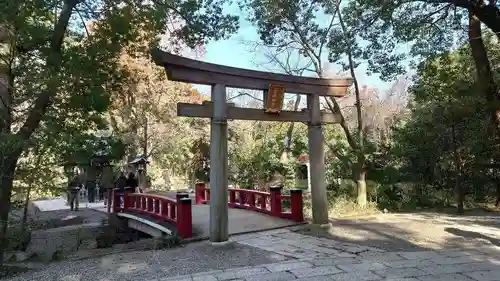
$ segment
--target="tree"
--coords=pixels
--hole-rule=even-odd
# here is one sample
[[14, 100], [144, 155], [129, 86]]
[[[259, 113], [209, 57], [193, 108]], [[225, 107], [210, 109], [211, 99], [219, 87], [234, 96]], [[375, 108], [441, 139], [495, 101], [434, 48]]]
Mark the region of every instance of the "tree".
[[[353, 180], [357, 183], [358, 191], [358, 203], [361, 207], [365, 207], [367, 203], [366, 191], [367, 153], [365, 149], [365, 139], [359, 83], [356, 78], [355, 70], [358, 65], [355, 61], [358, 51], [350, 38], [350, 34], [339, 12], [340, 2], [320, 1], [311, 3], [307, 1], [297, 0], [270, 2], [258, 0], [249, 0], [244, 3], [251, 13], [250, 20], [256, 23], [262, 41], [268, 45], [275, 46], [277, 51], [287, 50], [294, 50], [297, 55], [307, 60], [306, 66], [312, 65], [305, 68], [320, 77], [326, 77], [327, 73], [325, 69], [326, 56], [333, 62], [340, 63], [354, 80], [354, 91], [356, 99], [357, 125], [355, 129], [349, 128], [338, 103], [334, 98], [327, 99], [327, 104], [331, 111], [342, 116], [340, 124], [351, 153], [355, 155], [356, 161], [352, 162], [339, 148], [332, 145], [328, 145], [336, 156], [351, 167]], [[344, 52], [348, 57], [343, 57]]]
[[[476, 200], [482, 200], [482, 194], [487, 194], [495, 178], [489, 167], [496, 150], [494, 144], [495, 140], [488, 137], [488, 131], [489, 123], [486, 117], [488, 113], [482, 110], [487, 102], [485, 98], [477, 98], [475, 92], [483, 86], [473, 79], [474, 67], [475, 63], [470, 51], [470, 47], [466, 45], [455, 52], [446, 54], [429, 59], [420, 65], [412, 92], [413, 100], [411, 117], [401, 126], [396, 131], [395, 138], [394, 157], [401, 160], [402, 165], [400, 170], [407, 181], [415, 182], [419, 185], [418, 192], [414, 197], [424, 206], [432, 193], [441, 192], [445, 194], [441, 200], [448, 201], [450, 195], [454, 193], [458, 212], [462, 213], [464, 209], [464, 204], [467, 194], [473, 194]], [[486, 41], [493, 59], [497, 61], [499, 53], [493, 46], [495, 45]]]
[[[368, 59], [370, 70], [381, 74], [382, 78], [387, 79], [404, 71], [401, 62], [406, 61], [417, 62], [422, 59], [454, 49], [462, 45], [468, 39], [463, 31], [465, 22], [469, 22], [469, 41], [473, 49], [476, 65], [481, 74], [478, 78], [484, 86], [480, 93], [484, 94], [490, 102], [485, 108], [489, 113], [494, 134], [500, 135], [500, 117], [496, 113], [499, 107], [500, 95], [497, 90], [497, 86], [488, 74], [491, 67], [489, 63], [487, 54], [481, 46], [482, 35], [480, 23], [485, 23], [498, 38], [500, 32], [500, 4], [495, 1], [456, 0], [424, 1], [376, 1], [354, 0], [348, 2], [343, 10], [346, 18], [347, 25], [352, 27], [358, 40], [368, 42], [363, 55]], [[401, 42], [409, 43], [411, 47], [408, 53], [404, 48], [394, 48]]]
[[109, 118], [114, 132], [118, 134], [128, 145], [129, 152], [128, 156], [129, 160], [139, 154], [148, 157], [164, 153], [169, 145], [173, 145], [177, 134], [188, 133], [192, 131], [181, 127], [186, 123], [184, 119], [175, 118], [177, 102], [201, 103], [204, 99], [191, 85], [169, 81], [163, 68], [155, 66], [149, 58], [139, 57], [133, 57], [128, 54], [122, 54], [120, 61], [120, 66], [130, 79], [115, 86], [111, 98], [111, 107], [109, 113]]
[[475, 63], [476, 69], [476, 79], [481, 86], [480, 90], [484, 93], [487, 101], [493, 105], [486, 106], [490, 115], [490, 119], [492, 124], [491, 129], [491, 134], [494, 135], [497, 141], [497, 145], [500, 145], [500, 117], [498, 113], [498, 109], [500, 106], [500, 96], [496, 82], [494, 79], [492, 68], [484, 42], [481, 24], [478, 19], [473, 13], [471, 9], [469, 12], [469, 24], [468, 35], [471, 53]]
[[134, 56], [124, 52], [120, 59], [120, 68], [131, 78], [112, 87], [111, 106], [108, 112], [110, 123], [114, 133], [126, 144], [128, 149], [125, 162], [130, 161], [138, 155], [142, 155], [152, 161], [148, 173], [153, 183], [166, 187], [171, 185], [171, 177], [176, 176], [191, 178], [188, 174], [193, 170], [193, 166], [196, 161], [196, 153], [191, 153], [190, 149], [194, 142], [204, 134], [200, 124], [207, 124], [203, 121], [176, 117], [176, 105], [179, 102], [200, 103], [204, 100], [200, 93], [188, 84], [169, 81], [163, 68], [157, 66], [147, 57]]
[[[183, 19], [183, 24], [173, 32], [174, 36], [171, 40], [178, 39], [192, 47], [204, 43], [209, 39], [220, 39], [237, 28], [237, 18], [222, 13], [222, 4], [218, 1], [199, 2], [187, 1], [104, 1], [94, 2], [82, 0], [70, 0], [58, 1], [46, 0], [24, 1], [7, 0], [2, 2], [2, 9], [0, 13], [0, 75], [2, 84], [0, 88], [0, 145], [0, 220], [2, 224], [0, 231], [0, 258], [6, 246], [5, 236], [14, 176], [18, 160], [32, 136], [42, 123], [55, 119], [59, 120], [74, 119], [88, 120], [100, 115], [107, 108], [110, 90], [103, 87], [109, 79], [124, 79], [116, 73], [118, 56], [126, 43], [145, 37], [153, 38], [162, 33], [167, 21]], [[144, 46], [140, 46], [136, 52], [145, 52]], [[92, 21], [92, 32], [89, 32], [87, 26]]]
[[[301, 57], [297, 57], [296, 50], [289, 48], [281, 48], [277, 46], [263, 44], [260, 42], [247, 42], [243, 41], [242, 43], [245, 44], [249, 43], [254, 46], [252, 52], [263, 55], [267, 60], [263, 62], [254, 62], [259, 67], [266, 68], [271, 71], [276, 71], [291, 75], [302, 76], [304, 72], [308, 71], [312, 64], [312, 60], [304, 61]], [[285, 162], [289, 160], [293, 140], [292, 137], [295, 125], [295, 123], [291, 122], [288, 127], [287, 132], [284, 139], [285, 145], [281, 154], [281, 160]], [[302, 97], [297, 94], [294, 101], [291, 103], [290, 110], [297, 111], [301, 105]]]

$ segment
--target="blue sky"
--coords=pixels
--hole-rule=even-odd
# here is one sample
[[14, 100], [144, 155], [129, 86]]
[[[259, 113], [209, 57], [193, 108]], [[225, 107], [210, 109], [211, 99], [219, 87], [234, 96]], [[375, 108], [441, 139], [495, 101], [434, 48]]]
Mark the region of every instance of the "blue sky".
[[[259, 38], [256, 29], [247, 21], [243, 17], [237, 7], [231, 6], [233, 7], [228, 7], [227, 11], [240, 16], [240, 28], [238, 33], [225, 40], [211, 42], [206, 45], [206, 53], [202, 60], [208, 62], [242, 68], [261, 70], [266, 70], [264, 69], [259, 69], [255, 64], [256, 61], [264, 61], [264, 56], [249, 51], [249, 47], [241, 43], [241, 39], [248, 41], [258, 41]], [[366, 64], [361, 64], [356, 71], [357, 77], [361, 85], [378, 88], [382, 93], [391, 86], [391, 83], [381, 81], [377, 75], [366, 76]], [[205, 89], [199, 89], [202, 91]]]

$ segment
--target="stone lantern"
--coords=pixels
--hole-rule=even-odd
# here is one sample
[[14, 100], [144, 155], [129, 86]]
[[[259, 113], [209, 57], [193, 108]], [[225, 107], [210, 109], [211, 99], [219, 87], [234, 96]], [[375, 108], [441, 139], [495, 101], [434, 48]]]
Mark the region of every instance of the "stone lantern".
[[69, 179], [74, 175], [75, 171], [75, 169], [78, 165], [78, 163], [69, 161], [62, 164], [64, 171], [64, 172], [68, 179]]
[[141, 170], [146, 170], [147, 166], [148, 163], [149, 165], [149, 162], [145, 157], [141, 156], [136, 158], [130, 162], [129, 161], [129, 165], [133, 166], [136, 170], [140, 171]]

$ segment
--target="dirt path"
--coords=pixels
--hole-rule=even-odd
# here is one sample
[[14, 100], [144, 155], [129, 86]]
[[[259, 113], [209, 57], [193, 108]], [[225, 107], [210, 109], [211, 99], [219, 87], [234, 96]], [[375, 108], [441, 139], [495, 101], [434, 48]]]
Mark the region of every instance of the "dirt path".
[[432, 213], [410, 213], [408, 214], [380, 214], [373, 217], [362, 219], [336, 220], [332, 221], [333, 228], [327, 233], [309, 228], [299, 231], [302, 233], [317, 236], [327, 236], [333, 239], [392, 250], [429, 249], [474, 247], [481, 245], [495, 245], [500, 247], [500, 214], [491, 213], [475, 216], [461, 216]]

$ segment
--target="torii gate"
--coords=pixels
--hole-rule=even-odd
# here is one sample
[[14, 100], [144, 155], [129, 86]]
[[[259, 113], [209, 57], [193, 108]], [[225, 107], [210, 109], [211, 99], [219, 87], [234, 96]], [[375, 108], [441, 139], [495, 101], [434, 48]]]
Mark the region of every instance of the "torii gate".
[[[169, 80], [206, 85], [211, 85], [211, 102], [197, 104], [177, 103], [177, 116], [211, 118], [210, 157], [210, 187], [211, 191], [210, 208], [210, 241], [215, 243], [228, 241], [228, 141], [227, 120], [234, 119], [291, 122], [306, 122], [308, 126], [308, 139], [313, 219], [313, 224], [325, 225], [329, 223], [328, 214], [328, 207], [325, 177], [323, 123], [339, 123], [339, 116], [334, 114], [322, 112], [320, 108], [320, 96], [343, 97], [354, 81], [351, 79], [323, 79], [288, 75], [243, 69], [202, 62], [174, 55], [156, 49], [151, 52], [156, 65], [165, 67]], [[236, 107], [229, 105], [226, 101], [226, 87], [244, 88], [264, 91], [264, 109], [257, 109]], [[281, 111], [285, 90], [290, 93], [303, 94], [307, 95], [307, 109], [300, 112], [294, 111]]]

